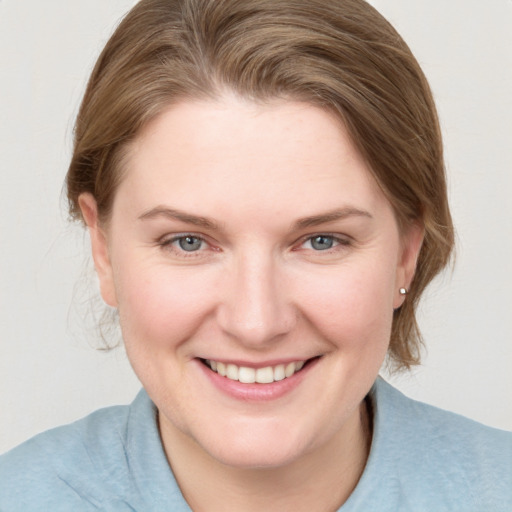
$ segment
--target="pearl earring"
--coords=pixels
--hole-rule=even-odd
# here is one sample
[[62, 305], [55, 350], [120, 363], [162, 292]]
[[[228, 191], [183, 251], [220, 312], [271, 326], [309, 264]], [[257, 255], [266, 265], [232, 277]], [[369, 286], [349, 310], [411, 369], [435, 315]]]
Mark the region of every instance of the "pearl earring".
[[399, 290], [400, 295], [404, 296], [408, 294], [408, 290], [404, 287], [401, 287]]

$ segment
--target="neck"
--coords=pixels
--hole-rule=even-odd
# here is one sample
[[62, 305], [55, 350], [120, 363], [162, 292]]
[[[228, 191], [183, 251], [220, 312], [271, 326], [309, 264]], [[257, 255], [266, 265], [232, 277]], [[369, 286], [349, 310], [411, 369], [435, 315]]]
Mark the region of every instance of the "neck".
[[265, 510], [269, 512], [286, 510], [303, 511], [335, 511], [347, 500], [359, 481], [368, 457], [371, 440], [371, 414], [364, 400], [353, 416], [329, 442], [283, 466], [270, 468], [243, 468], [228, 466], [214, 459], [187, 435], [160, 420], [161, 433], [166, 454], [182, 493], [194, 512], [214, 512], [226, 510], [226, 503], [230, 509], [246, 512]]

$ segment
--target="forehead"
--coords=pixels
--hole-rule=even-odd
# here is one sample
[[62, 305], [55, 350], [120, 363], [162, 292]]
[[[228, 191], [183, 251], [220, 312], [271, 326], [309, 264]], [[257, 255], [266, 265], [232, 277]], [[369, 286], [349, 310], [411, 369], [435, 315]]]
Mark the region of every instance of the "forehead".
[[216, 203], [220, 211], [230, 203], [242, 207], [256, 206], [274, 214], [281, 210], [300, 208], [302, 214], [310, 214], [306, 210], [337, 208], [346, 203], [365, 203], [366, 209], [379, 206], [384, 199], [365, 162], [351, 141], [345, 128], [338, 118], [322, 109], [302, 102], [276, 101], [263, 104], [228, 96], [216, 101], [187, 101], [172, 106], [149, 124], [131, 145], [126, 158], [125, 175], [119, 191], [120, 195], [129, 195], [131, 203], [141, 208], [149, 208], [158, 203], [172, 203], [174, 207], [203, 209]]

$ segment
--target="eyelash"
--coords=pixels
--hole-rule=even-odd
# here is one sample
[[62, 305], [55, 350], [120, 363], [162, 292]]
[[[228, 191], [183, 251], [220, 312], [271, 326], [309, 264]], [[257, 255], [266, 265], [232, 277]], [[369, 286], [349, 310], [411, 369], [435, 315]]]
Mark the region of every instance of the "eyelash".
[[[203, 236], [192, 233], [184, 233], [182, 234], [178, 234], [166, 239], [161, 239], [158, 243], [162, 249], [170, 249], [176, 254], [182, 257], [191, 257], [198, 256], [202, 251], [201, 249], [205, 244], [211, 246]], [[294, 246], [294, 251], [304, 249], [303, 245], [308, 242], [312, 244], [314, 239], [323, 238], [332, 240], [334, 246], [321, 250], [316, 250], [312, 247], [305, 250], [311, 250], [315, 253], [322, 254], [322, 253], [329, 254], [337, 250], [337, 248], [351, 246], [351, 241], [350, 240], [331, 233], [317, 233], [301, 239], [298, 244]], [[182, 248], [175, 247], [174, 245], [187, 238], [192, 238], [202, 243], [201, 246], [198, 250], [191, 251], [187, 251]]]
[[165, 238], [161, 239], [158, 243], [162, 249], [169, 249], [176, 254], [179, 254], [180, 256], [191, 257], [202, 251], [200, 250], [192, 251], [188, 251], [176, 247], [173, 245], [181, 240], [185, 240], [187, 238], [192, 238], [200, 241], [202, 245], [207, 244], [209, 245], [205, 238], [199, 235], [192, 233], [176, 234], [170, 238]]
[[333, 246], [326, 249], [320, 250], [315, 250], [311, 248], [315, 253], [322, 253], [329, 254], [332, 252], [337, 250], [337, 248], [346, 247], [350, 246], [351, 242], [348, 238], [344, 238], [339, 236], [335, 234], [327, 233], [318, 233], [313, 235], [309, 235], [301, 240], [299, 247], [301, 247], [308, 242], [312, 243], [314, 239], [322, 238], [331, 239], [333, 243]]

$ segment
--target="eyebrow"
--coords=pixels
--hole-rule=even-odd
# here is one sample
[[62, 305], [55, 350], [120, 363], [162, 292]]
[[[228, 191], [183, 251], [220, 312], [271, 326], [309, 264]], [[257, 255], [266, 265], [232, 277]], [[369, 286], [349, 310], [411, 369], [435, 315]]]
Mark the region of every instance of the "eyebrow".
[[346, 208], [337, 209], [316, 215], [305, 217], [298, 220], [294, 223], [295, 229], [302, 229], [317, 226], [322, 224], [344, 219], [350, 217], [364, 217], [372, 219], [374, 217], [367, 211], [352, 207], [344, 207]]
[[[219, 230], [219, 224], [213, 220], [203, 216], [198, 216], [176, 209], [163, 206], [158, 206], [145, 212], [138, 217], [139, 220], [147, 220], [162, 217], [194, 225], [211, 230]], [[367, 211], [352, 207], [347, 207], [333, 210], [316, 215], [300, 218], [293, 224], [296, 230], [317, 226], [322, 224], [344, 219], [350, 217], [364, 217], [372, 219], [374, 217]]]
[[176, 209], [170, 208], [163, 206], [158, 206], [145, 212], [137, 218], [140, 220], [146, 220], [161, 217], [181, 221], [185, 223], [194, 225], [211, 230], [218, 230], [220, 225], [208, 217], [198, 216]]

